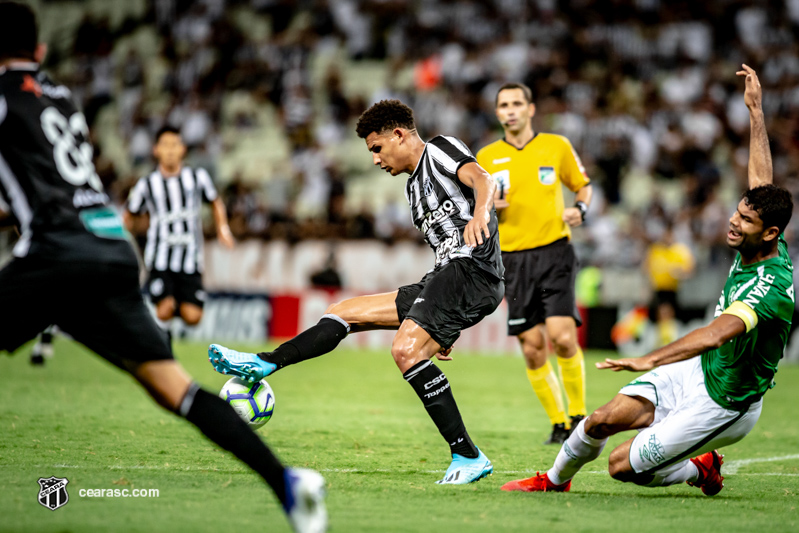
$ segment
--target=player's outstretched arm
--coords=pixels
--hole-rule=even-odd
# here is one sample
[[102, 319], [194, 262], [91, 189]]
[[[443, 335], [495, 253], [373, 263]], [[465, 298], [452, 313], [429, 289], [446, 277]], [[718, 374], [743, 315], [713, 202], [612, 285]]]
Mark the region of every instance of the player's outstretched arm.
[[223, 245], [229, 249], [234, 248], [235, 240], [229, 227], [227, 215], [224, 203], [220, 198], [216, 198], [212, 203], [212, 207], [215, 224], [217, 231], [217, 238]]
[[694, 330], [681, 338], [640, 358], [621, 359], [619, 360], [607, 359], [603, 362], [596, 363], [596, 367], [600, 369], [610, 369], [614, 371], [626, 370], [635, 372], [648, 371], [656, 367], [689, 359], [712, 349], [718, 348], [730, 340], [746, 332], [746, 326], [743, 320], [737, 316], [729, 314], [722, 314], [707, 326]]
[[744, 99], [750, 114], [750, 149], [748, 169], [748, 179], [749, 189], [772, 183], [773, 179], [772, 161], [762, 106], [762, 88], [756, 73], [752, 68], [744, 64], [741, 70], [736, 73], [740, 76], [745, 76], [745, 88]]
[[464, 241], [471, 247], [484, 244], [483, 235], [487, 240], [490, 236], [488, 225], [490, 218], [490, 211], [493, 204], [496, 185], [490, 174], [476, 163], [472, 162], [464, 165], [458, 170], [458, 179], [463, 183], [475, 191], [475, 207], [472, 219], [464, 229]]

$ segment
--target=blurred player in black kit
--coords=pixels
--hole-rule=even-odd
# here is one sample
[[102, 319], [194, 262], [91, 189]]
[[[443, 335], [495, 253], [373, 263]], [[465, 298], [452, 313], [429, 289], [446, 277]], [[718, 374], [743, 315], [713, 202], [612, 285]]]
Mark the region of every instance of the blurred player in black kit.
[[225, 401], [199, 387], [174, 359], [170, 348], [145, 305], [139, 290], [137, 260], [119, 215], [112, 208], [93, 165], [85, 117], [74, 107], [69, 89], [52, 81], [38, 69], [47, 49], [39, 43], [35, 13], [23, 4], [0, 2], [0, 199], [0, 205], [14, 216], [21, 235], [9, 264], [0, 271], [0, 350], [12, 352], [52, 323], [109, 361], [132, 375], [162, 407], [188, 419], [216, 444], [234, 454], [264, 478], [280, 500], [294, 529], [303, 532], [325, 531], [324, 480], [314, 471], [284, 467], [271, 451]]

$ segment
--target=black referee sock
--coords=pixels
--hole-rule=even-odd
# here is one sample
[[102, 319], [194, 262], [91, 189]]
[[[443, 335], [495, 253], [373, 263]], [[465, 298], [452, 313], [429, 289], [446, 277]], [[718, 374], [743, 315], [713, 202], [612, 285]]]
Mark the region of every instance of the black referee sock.
[[277, 365], [278, 369], [326, 354], [334, 350], [347, 335], [350, 328], [343, 320], [334, 315], [324, 315], [317, 324], [301, 333], [294, 338], [284, 343], [272, 352], [264, 352], [257, 354], [261, 359]]
[[283, 505], [286, 501], [286, 491], [284, 475], [284, 467], [267, 446], [224, 400], [199, 388], [197, 384], [193, 384], [180, 405], [180, 414], [201, 430], [203, 434], [222, 448], [229, 451], [255, 471], [268, 483]]
[[421, 361], [405, 372], [403, 376], [411, 385], [422, 401], [429, 415], [450, 447], [452, 453], [456, 453], [468, 458], [477, 458], [479, 453], [476, 447], [472, 442], [466, 430], [447, 379], [444, 373], [434, 364], [430, 361]]

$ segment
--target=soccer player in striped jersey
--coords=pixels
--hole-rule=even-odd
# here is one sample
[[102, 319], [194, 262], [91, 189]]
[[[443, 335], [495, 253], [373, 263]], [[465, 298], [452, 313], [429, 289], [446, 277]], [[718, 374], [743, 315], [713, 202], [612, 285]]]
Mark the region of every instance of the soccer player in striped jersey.
[[356, 130], [372, 155], [374, 164], [393, 175], [409, 174], [405, 189], [413, 221], [435, 253], [435, 265], [419, 282], [388, 293], [354, 298], [332, 305], [319, 323], [269, 353], [246, 354], [217, 345], [209, 347], [209, 357], [216, 370], [252, 380], [258, 380], [288, 365], [323, 355], [333, 350], [348, 333], [381, 329], [397, 329], [391, 352], [397, 366], [418, 396], [449, 447], [453, 460], [439, 484], [463, 484], [476, 481], [494, 471], [492, 464], [473, 442], [467, 432], [446, 376], [431, 360], [434, 356], [447, 361], [452, 346], [463, 330], [477, 323], [497, 308], [504, 294], [503, 268], [493, 198], [496, 185], [488, 173], [479, 166], [465, 144], [454, 137], [438, 136], [425, 143], [417, 133], [412, 110], [398, 100], [386, 100], [373, 105], [361, 115]]
[[85, 118], [72, 101], [69, 88], [54, 82], [38, 68], [47, 47], [37, 43], [38, 29], [33, 11], [22, 3], [0, 2], [0, 205], [15, 217], [21, 236], [13, 251], [14, 258], [0, 272], [0, 351], [12, 353], [51, 323], [136, 379], [161, 406], [195, 425], [213, 442], [232, 453], [265, 479], [281, 502], [296, 532], [319, 533], [326, 529], [323, 478], [314, 471], [284, 467], [264, 443], [222, 398], [199, 387], [177, 361], [143, 301], [138, 282], [138, 262], [120, 217], [113, 209], [92, 162], [92, 150]]
[[[520, 83], [508, 83], [499, 88], [496, 98], [495, 112], [504, 130], [505, 136], [477, 152], [477, 162], [490, 173], [498, 183], [496, 206], [499, 212], [500, 245], [506, 270], [506, 300], [508, 304], [508, 334], [518, 337], [525, 361], [528, 380], [549, 418], [552, 430], [544, 444], [561, 444], [586, 414], [584, 356], [577, 341], [576, 328], [582, 323], [575, 302], [575, 280], [579, 263], [570, 240], [572, 227], [581, 225], [591, 201], [592, 187], [581, 162], [568, 139], [563, 136], [533, 131], [531, 122], [535, 109], [530, 88]], [[549, 360], [547, 345], [550, 340], [554, 349], [568, 402], [568, 420], [557, 375]], [[564, 207], [563, 184], [577, 194], [574, 207]]]
[[157, 132], [153, 152], [158, 164], [155, 170], [138, 181], [131, 191], [126, 206], [126, 224], [131, 227], [132, 215], [149, 213], [149, 225], [144, 253], [144, 262], [149, 274], [147, 286], [151, 299], [156, 308], [156, 314], [165, 329], [169, 330], [169, 321], [178, 314], [187, 325], [195, 325], [201, 320], [205, 298], [202, 282], [203, 260], [203, 239], [201, 217], [201, 205], [203, 201], [211, 203], [219, 241], [228, 248], [234, 247], [234, 239], [229, 228], [224, 204], [219, 196], [208, 172], [202, 168], [192, 168], [183, 164], [186, 151], [178, 130], [171, 126], [164, 126]]
[[716, 308], [714, 321], [641, 358], [604, 361], [596, 364], [599, 369], [649, 371], [622, 388], [613, 400], [596, 410], [576, 428], [563, 445], [550, 471], [529, 478], [506, 483], [501, 490], [518, 491], [569, 491], [571, 480], [583, 465], [599, 457], [609, 437], [623, 431], [638, 430], [638, 434], [611, 451], [608, 470], [614, 479], [652, 487], [686, 482], [701, 489], [705, 495], [713, 496], [723, 489], [722, 457], [716, 449], [739, 442], [752, 430], [761, 413], [764, 394], [775, 385], [773, 379], [788, 340], [794, 307], [793, 269], [783, 234], [794, 210], [790, 192], [772, 184], [772, 162], [761, 103], [763, 94], [755, 71], [745, 65], [737, 74], [746, 77], [744, 100], [750, 112], [751, 133], [748, 187], [729, 221], [727, 244], [738, 251]]

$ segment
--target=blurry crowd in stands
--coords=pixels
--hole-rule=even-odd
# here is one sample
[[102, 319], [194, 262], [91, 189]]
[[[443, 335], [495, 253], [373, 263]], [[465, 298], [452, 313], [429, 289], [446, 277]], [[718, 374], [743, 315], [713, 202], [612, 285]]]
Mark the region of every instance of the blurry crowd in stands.
[[[121, 202], [134, 179], [149, 166], [153, 132], [165, 122], [180, 126], [193, 163], [210, 168], [229, 148], [220, 135], [222, 106], [227, 94], [244, 91], [259, 105], [272, 105], [290, 149], [290, 162], [280, 175], [259, 181], [235, 173], [214, 176], [226, 200], [232, 229], [238, 238], [345, 238], [420, 239], [411, 225], [402, 193], [374, 210], [367, 204], [348, 208], [347, 193], [354, 178], [332, 154], [344, 140], [352, 141], [354, 120], [372, 101], [396, 97], [413, 106], [422, 138], [444, 133], [462, 138], [475, 152], [502, 135], [492, 111], [496, 89], [506, 81], [523, 81], [533, 89], [537, 109], [534, 129], [566, 135], [580, 154], [597, 192], [584, 227], [574, 233], [582, 262], [603, 266], [640, 266], [649, 245], [673, 227], [674, 239], [691, 247], [699, 265], [722, 265], [732, 256], [725, 244], [725, 224], [746, 184], [749, 116], [743, 101], [743, 81], [734, 75], [744, 61], [758, 70], [764, 89], [764, 108], [771, 138], [776, 182], [799, 193], [799, 0], [480, 0], [158, 0], [141, 19], [128, 19], [113, 29], [108, 21], [89, 16], [78, 26], [69, 50], [56, 49], [49, 62], [82, 102], [90, 124], [106, 106], [114, 106], [131, 163], [130, 176], [118, 171], [103, 149], [103, 138], [95, 138], [99, 171]], [[378, 60], [386, 63], [387, 78], [370, 95], [346, 89], [346, 70], [332, 65], [319, 80], [312, 77], [313, 59], [335, 48], [343, 52], [348, 64]], [[157, 28], [159, 57], [144, 57], [133, 48], [121, 62], [112, 60], [115, 41], [145, 25]], [[244, 10], [268, 22], [269, 32], [258, 38], [248, 37], [231, 10]], [[155, 90], [145, 76], [151, 61], [165, 65], [165, 73]], [[242, 112], [232, 118], [234, 132], [255, 127], [253, 115]], [[799, 233], [791, 227], [787, 236], [794, 241]]]

